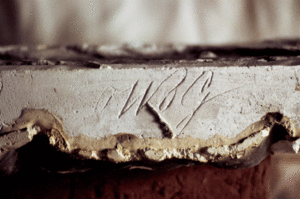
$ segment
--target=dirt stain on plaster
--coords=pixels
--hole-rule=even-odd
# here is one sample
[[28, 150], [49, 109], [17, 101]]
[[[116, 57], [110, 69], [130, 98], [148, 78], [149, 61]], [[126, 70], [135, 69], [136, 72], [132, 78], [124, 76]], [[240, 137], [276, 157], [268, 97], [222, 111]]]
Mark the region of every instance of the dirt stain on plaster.
[[297, 75], [296, 71], [294, 71], [296, 82], [295, 92], [296, 91], [300, 91], [300, 86], [299, 79]]

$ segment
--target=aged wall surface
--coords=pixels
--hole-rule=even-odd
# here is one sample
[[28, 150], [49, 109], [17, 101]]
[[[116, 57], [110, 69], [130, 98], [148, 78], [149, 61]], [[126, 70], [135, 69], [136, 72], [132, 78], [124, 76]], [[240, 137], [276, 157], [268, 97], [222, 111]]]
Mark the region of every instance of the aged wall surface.
[[[300, 54], [299, 41], [295, 40], [267, 42], [241, 46], [207, 47], [179, 45], [133, 45], [97, 46], [93, 45], [73, 46], [9, 46], [0, 48], [0, 173], [10, 186], [17, 180], [21, 190], [30, 189], [40, 186], [51, 187], [51, 183], [62, 182], [61, 191], [71, 197], [78, 197], [82, 194], [90, 193], [100, 197], [111, 194], [116, 198], [140, 198], [151, 186], [149, 197], [171, 198], [177, 194], [180, 199], [188, 193], [180, 191], [191, 189], [192, 197], [221, 195], [226, 187], [228, 197], [268, 197], [269, 184], [265, 184], [271, 154], [284, 153], [291, 154], [298, 153], [300, 147], [299, 92]], [[46, 179], [42, 184], [23, 184], [32, 172], [36, 182]], [[9, 188], [4, 194], [26, 194]], [[84, 182], [96, 183], [94, 192]], [[213, 191], [213, 184], [221, 184], [220, 188]], [[198, 181], [204, 186], [190, 186]], [[145, 185], [134, 192], [138, 184]]]

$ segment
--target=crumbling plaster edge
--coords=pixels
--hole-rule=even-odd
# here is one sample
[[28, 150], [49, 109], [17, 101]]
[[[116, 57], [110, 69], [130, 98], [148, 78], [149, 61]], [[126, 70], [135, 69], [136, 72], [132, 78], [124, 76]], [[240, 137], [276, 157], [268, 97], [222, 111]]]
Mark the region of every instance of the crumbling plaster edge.
[[[144, 138], [139, 138], [134, 135], [122, 133], [116, 135], [112, 135], [110, 141], [114, 140], [113, 145], [107, 148], [92, 149], [88, 147], [89, 143], [82, 145], [78, 141], [79, 137], [70, 137], [64, 132], [62, 121], [48, 110], [32, 109], [24, 109], [21, 115], [13, 124], [7, 125], [3, 124], [0, 133], [0, 140], [2, 143], [0, 156], [5, 151], [19, 148], [31, 142], [34, 137], [39, 134], [46, 134], [49, 140], [49, 145], [53, 146], [59, 151], [85, 159], [108, 161], [116, 163], [122, 163], [145, 160], [159, 162], [168, 159], [185, 159], [202, 163], [209, 163], [220, 167], [239, 168], [254, 166], [264, 159], [270, 152], [271, 147], [274, 142], [279, 140], [274, 139], [275, 128], [281, 127], [286, 131], [281, 133], [286, 133], [285, 138], [291, 142], [294, 152], [298, 154], [300, 147], [299, 129], [295, 128], [292, 121], [287, 117], [279, 113], [267, 113], [261, 120], [256, 123], [264, 124], [260, 129], [250, 133], [235, 143], [224, 145], [212, 145], [204, 146], [200, 144], [186, 147], [162, 147], [158, 148], [151, 145], [151, 140], [147, 145]], [[166, 138], [161, 139], [151, 138], [157, 142], [167, 141], [175, 142], [179, 139], [182, 141], [189, 138]], [[15, 138], [24, 134], [28, 139], [25, 141], [19, 141]], [[127, 146], [135, 145], [131, 142], [144, 143], [135, 149]], [[92, 138], [85, 138], [86, 141], [92, 143]], [[107, 141], [101, 139], [102, 143]], [[253, 159], [254, 155], [258, 158]]]

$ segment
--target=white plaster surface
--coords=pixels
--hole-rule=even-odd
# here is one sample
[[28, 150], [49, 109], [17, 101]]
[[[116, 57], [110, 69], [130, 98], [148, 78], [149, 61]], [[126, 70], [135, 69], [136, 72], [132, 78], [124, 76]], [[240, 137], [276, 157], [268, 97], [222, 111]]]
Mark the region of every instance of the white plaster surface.
[[231, 138], [235, 137], [250, 125], [259, 120], [268, 112], [280, 112], [294, 121], [297, 128], [300, 112], [300, 92], [297, 87], [300, 76], [300, 66], [263, 66], [237, 67], [233, 66], [227, 67], [196, 67], [183, 64], [172, 68], [159, 65], [150, 68], [127, 67], [115, 69], [114, 65], [100, 69], [82, 68], [73, 68], [65, 66], [47, 67], [34, 67], [12, 66], [0, 68], [0, 121], [2, 125], [11, 124], [19, 117], [23, 109], [46, 109], [62, 119], [65, 131], [70, 136], [84, 135], [99, 138], [118, 133], [129, 133], [141, 137], [163, 137], [161, 126], [157, 121], [157, 117], [167, 124], [175, 137], [183, 137], [187, 136], [206, 139], [211, 138], [216, 134]]

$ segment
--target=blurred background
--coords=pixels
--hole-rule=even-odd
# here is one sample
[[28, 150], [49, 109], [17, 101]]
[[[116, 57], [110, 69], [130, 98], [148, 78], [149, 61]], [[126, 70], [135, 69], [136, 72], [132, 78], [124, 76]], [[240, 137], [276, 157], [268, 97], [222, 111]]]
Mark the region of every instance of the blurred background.
[[108, 1], [100, 0], [0, 0], [0, 44], [32, 44], [36, 45], [43, 44], [73, 44], [90, 43], [97, 44], [120, 43], [175, 43], [198, 44], [221, 44], [247, 42], [276, 38], [293, 38], [300, 37], [300, 0], [163, 0], [112, 0]]

